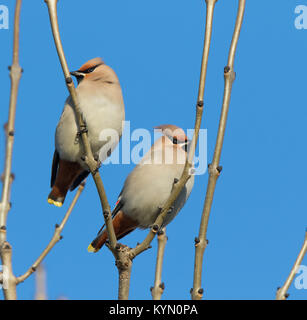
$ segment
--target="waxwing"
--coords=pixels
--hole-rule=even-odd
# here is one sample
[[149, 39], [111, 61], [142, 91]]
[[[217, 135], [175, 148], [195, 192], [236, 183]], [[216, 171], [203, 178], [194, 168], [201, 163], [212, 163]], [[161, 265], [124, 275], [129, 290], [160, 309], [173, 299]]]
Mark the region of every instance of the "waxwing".
[[[117, 202], [115, 208], [112, 213], [114, 230], [118, 240], [137, 228], [148, 228], [153, 225], [163, 206], [171, 194], [175, 179], [179, 180], [182, 174], [186, 160], [189, 141], [181, 128], [173, 125], [162, 125], [156, 128], [161, 129], [163, 134], [153, 145], [140, 162], [129, 175], [125, 181]], [[175, 201], [171, 210], [167, 215], [162, 226], [163, 227], [172, 221], [186, 202], [191, 192], [194, 182], [193, 174]], [[88, 247], [88, 252], [97, 252], [104, 244], [108, 237], [107, 232], [103, 226], [100, 230], [97, 236]]]
[[[88, 137], [94, 157], [102, 162], [108, 156], [105, 152], [101, 157], [100, 149], [105, 145], [106, 141], [101, 139], [101, 135], [104, 130], [112, 130], [118, 134], [118, 139], [113, 139], [110, 151], [114, 149], [122, 134], [122, 128], [125, 117], [124, 105], [120, 83], [114, 71], [99, 58], [95, 58], [82, 65], [80, 69], [70, 73], [75, 76], [78, 82], [76, 93], [79, 100], [81, 112], [88, 129]], [[52, 166], [51, 183], [51, 191], [48, 197], [48, 202], [59, 207], [63, 205], [68, 189], [73, 190], [86, 178], [89, 173], [87, 166], [82, 159], [83, 153], [82, 142], [78, 131], [74, 112], [72, 106], [72, 98], [69, 96], [66, 101], [63, 112], [56, 129], [55, 138], [55, 149]]]

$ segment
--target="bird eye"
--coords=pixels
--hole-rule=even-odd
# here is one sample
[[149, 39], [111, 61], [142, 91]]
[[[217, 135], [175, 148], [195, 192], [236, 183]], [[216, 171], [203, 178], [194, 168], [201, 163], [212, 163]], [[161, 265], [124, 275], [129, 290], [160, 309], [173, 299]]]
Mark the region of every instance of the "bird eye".
[[90, 73], [94, 71], [96, 67], [97, 66], [89, 68], [88, 69], [83, 72], [85, 73]]
[[173, 139], [173, 143], [176, 144], [178, 143], [177, 138], [175, 136]]

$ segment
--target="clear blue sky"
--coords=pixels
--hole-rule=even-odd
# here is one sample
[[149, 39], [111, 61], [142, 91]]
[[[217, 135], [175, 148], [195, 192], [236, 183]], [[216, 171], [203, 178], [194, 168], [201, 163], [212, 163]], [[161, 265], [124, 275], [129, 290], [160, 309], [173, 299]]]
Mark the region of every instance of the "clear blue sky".
[[[304, 167], [307, 161], [306, 138], [307, 134], [306, 77], [307, 31], [294, 29], [295, 6], [305, 1], [263, 1], [247, 1], [245, 17], [235, 62], [237, 77], [234, 85], [221, 161], [223, 172], [218, 182], [208, 229], [209, 245], [205, 253], [203, 284], [206, 299], [274, 299], [277, 287], [283, 284], [301, 247], [307, 223], [307, 172]], [[62, 1], [58, 3], [59, 21], [65, 53], [71, 70], [75, 70], [90, 58], [101, 56], [117, 73], [122, 86], [126, 109], [126, 120], [131, 120], [131, 129], [148, 128], [164, 123], [172, 123], [185, 128], [193, 128], [203, 41], [205, 14], [205, 1], [161, 1], [126, 0], [110, 1]], [[8, 220], [8, 239], [13, 246], [14, 273], [21, 275], [38, 256], [52, 237], [55, 224], [60, 222], [73, 196], [69, 194], [64, 206], [60, 209], [47, 204], [52, 156], [54, 151], [54, 132], [67, 92], [53, 42], [45, 2], [41, 1], [23, 1], [21, 14], [20, 63], [24, 70], [20, 85], [17, 110], [13, 168], [16, 177], [12, 190], [12, 207]], [[88, 253], [86, 249], [103, 222], [99, 200], [93, 182], [89, 179], [86, 188], [63, 232], [64, 237], [46, 258], [48, 297], [53, 300], [63, 295], [71, 299], [116, 299], [118, 278], [112, 254], [105, 248], [95, 255]], [[207, 173], [196, 178], [194, 188], [189, 201], [167, 230], [168, 238], [163, 274], [165, 285], [164, 299], [190, 299], [189, 291], [192, 286], [194, 258], [194, 239], [198, 231], [208, 177]], [[208, 162], [212, 159], [222, 100], [224, 82], [223, 69], [227, 62], [228, 50], [233, 30], [238, 1], [220, 0], [216, 6], [205, 96], [205, 105], [202, 127], [208, 130]], [[9, 30], [0, 30], [1, 127], [7, 120], [10, 84], [7, 67], [12, 62], [12, 46], [14, 1], [2, 0], [1, 4], [8, 5], [10, 12]], [[134, 261], [131, 283], [130, 299], [151, 299], [149, 288], [153, 285], [157, 244], [154, 240], [152, 249], [144, 253]], [[109, 200], [113, 207], [126, 177], [134, 164], [103, 167], [102, 175]], [[34, 277], [17, 287], [20, 299], [32, 299], [34, 294]], [[123, 243], [133, 246], [145, 238], [147, 231], [136, 231], [124, 239]], [[290, 287], [290, 299], [307, 299], [307, 291]], [[1, 172], [3, 165], [4, 135], [0, 132]]]

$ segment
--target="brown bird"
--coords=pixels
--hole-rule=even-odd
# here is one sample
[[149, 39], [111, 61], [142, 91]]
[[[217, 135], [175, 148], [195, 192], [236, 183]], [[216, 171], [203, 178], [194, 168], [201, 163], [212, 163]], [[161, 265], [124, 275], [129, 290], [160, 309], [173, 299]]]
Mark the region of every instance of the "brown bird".
[[[175, 179], [180, 179], [183, 171], [187, 156], [187, 149], [189, 142], [183, 130], [173, 125], [163, 125], [156, 128], [162, 129], [164, 135], [156, 141], [149, 151], [129, 175], [126, 180], [115, 207], [112, 213], [114, 230], [118, 240], [137, 228], [148, 228], [153, 225], [162, 207], [170, 196]], [[191, 176], [175, 201], [171, 210], [166, 217], [163, 224], [165, 226], [172, 221], [184, 205], [190, 195], [194, 182], [194, 176]], [[106, 230], [102, 227], [97, 236], [88, 247], [88, 252], [97, 252], [105, 243], [108, 237]]]
[[[106, 142], [100, 139], [102, 131], [111, 129], [115, 130], [120, 138], [122, 134], [122, 128], [125, 117], [124, 105], [120, 83], [114, 71], [99, 58], [95, 58], [85, 63], [80, 69], [70, 74], [77, 78], [78, 84], [76, 91], [79, 101], [82, 115], [87, 125], [88, 133], [88, 137], [94, 157], [104, 157], [99, 159], [102, 163], [108, 155], [99, 152]], [[87, 166], [81, 158], [83, 155], [83, 150], [80, 140], [74, 112], [72, 106], [72, 98], [69, 96], [66, 101], [62, 115], [56, 129], [55, 138], [55, 150], [52, 163], [51, 186], [52, 189], [48, 197], [48, 203], [53, 204], [59, 207], [63, 205], [68, 189], [73, 190], [86, 178], [89, 173]], [[114, 139], [110, 148], [113, 151], [119, 139]]]

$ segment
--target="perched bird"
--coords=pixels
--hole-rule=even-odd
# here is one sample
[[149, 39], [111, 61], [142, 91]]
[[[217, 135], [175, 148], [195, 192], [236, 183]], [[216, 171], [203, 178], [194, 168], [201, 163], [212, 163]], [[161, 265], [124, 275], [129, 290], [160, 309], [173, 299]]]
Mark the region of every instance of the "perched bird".
[[[71, 73], [78, 81], [76, 92], [79, 102], [83, 118], [87, 126], [88, 134], [88, 138], [95, 158], [104, 161], [107, 155], [103, 153], [103, 159], [99, 158], [99, 152], [106, 142], [100, 139], [101, 132], [111, 129], [117, 132], [120, 139], [122, 132], [122, 127], [125, 116], [124, 104], [120, 84], [115, 72], [99, 58], [95, 58], [82, 65], [80, 69]], [[55, 149], [52, 166], [51, 183], [51, 191], [48, 197], [48, 203], [53, 204], [59, 207], [63, 205], [68, 189], [73, 190], [86, 178], [89, 173], [87, 166], [82, 159], [83, 153], [83, 149], [78, 130], [72, 104], [71, 96], [69, 96], [65, 103], [64, 109], [56, 129], [55, 138]], [[114, 139], [113, 144], [109, 150], [114, 149], [119, 140]]]
[[[189, 142], [183, 130], [173, 125], [162, 125], [156, 128], [161, 129], [163, 134], [155, 143], [129, 175], [125, 181], [124, 185], [112, 214], [114, 230], [118, 240], [137, 228], [148, 228], [153, 225], [163, 206], [169, 197], [176, 179], [180, 179], [183, 171], [187, 156], [187, 151]], [[171, 222], [186, 202], [191, 192], [194, 182], [194, 176], [191, 176], [182, 190], [165, 219], [162, 227]], [[88, 247], [88, 252], [97, 252], [104, 244], [108, 237], [106, 229], [103, 226], [96, 237]]]

